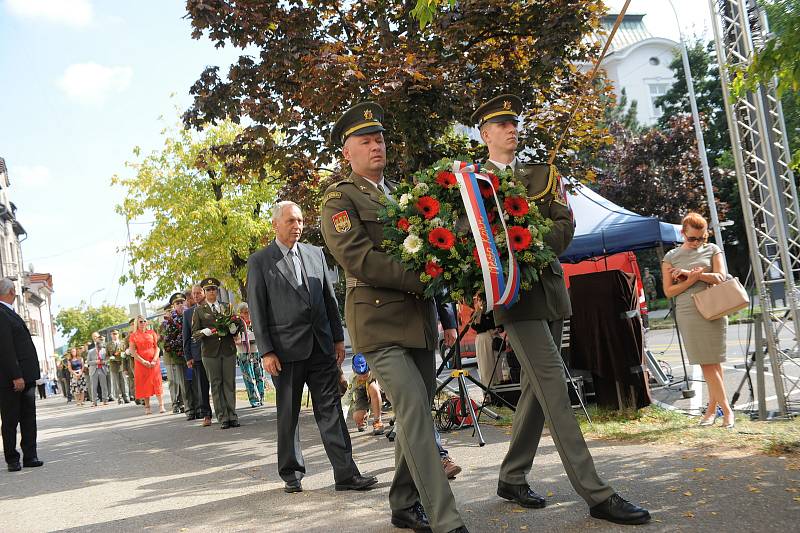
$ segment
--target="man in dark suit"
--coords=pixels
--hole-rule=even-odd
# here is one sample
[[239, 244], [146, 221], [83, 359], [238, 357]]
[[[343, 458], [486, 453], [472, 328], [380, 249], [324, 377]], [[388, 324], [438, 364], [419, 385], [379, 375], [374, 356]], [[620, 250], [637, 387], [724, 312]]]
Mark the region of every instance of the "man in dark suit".
[[[495, 324], [504, 326], [508, 339], [522, 368], [521, 392], [514, 418], [513, 431], [508, 451], [501, 465], [497, 495], [527, 508], [543, 508], [546, 500], [532, 490], [527, 479], [537, 451], [545, 419], [572, 486], [589, 505], [591, 517], [622, 524], [643, 524], [650, 520], [650, 512], [620, 497], [610, 485], [600, 478], [573, 412], [568, 396], [560, 351], [563, 320], [572, 314], [561, 263], [555, 258], [528, 290], [521, 290], [519, 300], [509, 308], [494, 306]], [[502, 95], [487, 101], [471, 115], [488, 149], [488, 160], [484, 168], [490, 171], [503, 171], [510, 168], [515, 180], [526, 186], [529, 201], [536, 205], [542, 216], [552, 221], [552, 228], [543, 239], [557, 256], [567, 248], [573, 237], [574, 225], [571, 212], [557, 175], [550, 166], [521, 163], [516, 157], [518, 138], [517, 126], [523, 107], [521, 100], [513, 95]]]
[[184, 356], [187, 361], [187, 365], [192, 371], [192, 385], [194, 389], [195, 409], [190, 406], [186, 414], [189, 421], [199, 418], [203, 419], [202, 426], [210, 426], [212, 422], [210, 400], [209, 396], [210, 386], [201, 357], [201, 343], [192, 339], [191, 332], [192, 317], [197, 306], [205, 303], [205, 294], [203, 288], [199, 285], [194, 285], [191, 290], [193, 305], [184, 311], [182, 332], [184, 345]]
[[[2, 422], [2, 437], [5, 460], [10, 472], [19, 471], [23, 467], [38, 467], [44, 464], [37, 456], [36, 443], [37, 429], [36, 422], [35, 393], [36, 381], [41, 377], [37, 354], [28, 329], [23, 320], [16, 312], [11, 305], [17, 295], [13, 282], [6, 277], [0, 281], [0, 418]], [[23, 460], [20, 465], [20, 455], [16, 448], [17, 425], [20, 429]]]
[[273, 211], [273, 221], [276, 237], [268, 246], [254, 253], [248, 260], [248, 300], [254, 331], [265, 371], [272, 375], [276, 390], [278, 437], [278, 473], [286, 483], [285, 492], [300, 492], [305, 466], [300, 446], [298, 420], [304, 383], [308, 385], [313, 404], [314, 414], [328, 458], [333, 466], [336, 490], [364, 490], [377, 483], [376, 477], [362, 477], [352, 457], [352, 447], [338, 392], [338, 367], [344, 359], [344, 334], [337, 303], [322, 250], [314, 246], [298, 242], [303, 230], [303, 219], [301, 209], [293, 202], [278, 202]]

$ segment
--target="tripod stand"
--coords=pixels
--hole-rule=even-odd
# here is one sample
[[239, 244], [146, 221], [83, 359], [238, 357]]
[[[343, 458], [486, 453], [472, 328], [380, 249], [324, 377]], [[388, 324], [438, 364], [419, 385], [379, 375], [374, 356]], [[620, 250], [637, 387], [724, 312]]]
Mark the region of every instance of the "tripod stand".
[[[486, 393], [491, 394], [489, 389], [470, 375], [468, 371], [463, 369], [460, 347], [460, 341], [471, 326], [467, 323], [459, 333], [455, 342], [437, 370], [436, 376], [442, 371], [450, 360], [452, 360], [452, 370], [449, 377], [443, 381], [436, 380], [440, 383], [435, 392], [434, 399], [443, 389], [454, 390], [447, 386], [456, 378], [458, 385], [458, 391], [454, 391], [458, 396], [461, 412], [457, 414], [461, 417], [460, 429], [469, 425], [465, 422], [471, 419], [474, 430], [478, 437], [479, 446], [485, 446], [485, 441], [471, 399], [468, 394], [467, 379]], [[496, 419], [501, 418], [496, 414], [488, 409], [484, 411], [490, 416]]]

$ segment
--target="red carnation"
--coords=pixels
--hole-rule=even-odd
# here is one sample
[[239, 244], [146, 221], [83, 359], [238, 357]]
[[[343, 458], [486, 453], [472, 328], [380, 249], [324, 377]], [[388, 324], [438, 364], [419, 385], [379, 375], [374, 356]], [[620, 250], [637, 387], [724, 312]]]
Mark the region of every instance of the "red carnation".
[[477, 248], [473, 248], [473, 258], [477, 265], [478, 264], [480, 267], [480, 261], [479, 254]]
[[397, 227], [403, 231], [408, 232], [410, 225], [410, 224], [407, 218], [403, 217], [397, 221]]
[[485, 198], [488, 198], [492, 196], [494, 191], [498, 191], [500, 187], [499, 179], [493, 174], [487, 174], [491, 181], [491, 186], [484, 180], [478, 180], [477, 179], [481, 195]]
[[490, 224], [494, 223], [496, 219], [497, 214], [495, 210], [487, 210], [487, 217]]
[[424, 196], [420, 197], [416, 204], [417, 209], [421, 212], [425, 219], [431, 219], [435, 217], [439, 212], [440, 206], [439, 202], [434, 198], [430, 196]]
[[428, 239], [429, 243], [438, 248], [445, 250], [449, 250], [455, 245], [455, 236], [449, 229], [439, 227], [432, 230], [428, 235]]
[[425, 268], [426, 275], [427, 274], [433, 278], [437, 277], [443, 273], [444, 269], [436, 263], [432, 261], [427, 261]]
[[516, 251], [527, 249], [530, 245], [532, 237], [528, 229], [518, 226], [513, 226], [508, 229], [508, 234], [513, 250]]
[[512, 196], [506, 198], [504, 202], [504, 207], [507, 212], [511, 215], [516, 217], [520, 217], [526, 215], [529, 211], [529, 206], [527, 202], [524, 198], [517, 196]]
[[457, 184], [457, 181], [454, 174], [451, 172], [445, 171], [441, 171], [437, 173], [435, 180], [441, 187], [449, 188]]

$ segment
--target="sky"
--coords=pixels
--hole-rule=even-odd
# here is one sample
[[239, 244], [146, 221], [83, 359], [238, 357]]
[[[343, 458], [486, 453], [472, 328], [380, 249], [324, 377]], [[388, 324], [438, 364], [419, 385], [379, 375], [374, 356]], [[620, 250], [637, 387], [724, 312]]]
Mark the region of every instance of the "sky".
[[[121, 286], [116, 282], [127, 267], [121, 248], [126, 244], [126, 221], [113, 209], [120, 200], [121, 190], [110, 185], [112, 175], [129, 175], [123, 164], [134, 159], [132, 151], [138, 145], [144, 154], [161, 147], [163, 126], [174, 124], [191, 102], [188, 90], [207, 65], [221, 65], [223, 73], [238, 54], [234, 48], [215, 49], [208, 40], [192, 40], [183, 0], [0, 0], [0, 157], [6, 158], [11, 184], [8, 195], [18, 208], [17, 218], [28, 233], [22, 245], [25, 267], [32, 264], [35, 271], [52, 273], [55, 291], [53, 302], [54, 311], [81, 303], [127, 305], [135, 301], [132, 286]], [[633, 0], [628, 13], [646, 13], [644, 21], [653, 35], [678, 40], [678, 25], [666, 0]], [[685, 35], [710, 35], [707, 1], [699, 0], [673, 0]], [[619, 9], [624, 1], [609, 0], [610, 9]], [[134, 221], [133, 232], [144, 231], [147, 226]]]

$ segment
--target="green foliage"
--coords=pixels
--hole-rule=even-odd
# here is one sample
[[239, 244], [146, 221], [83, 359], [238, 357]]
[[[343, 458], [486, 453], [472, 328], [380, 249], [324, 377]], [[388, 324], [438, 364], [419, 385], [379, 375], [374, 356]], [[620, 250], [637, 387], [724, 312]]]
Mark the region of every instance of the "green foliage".
[[637, 118], [638, 101], [634, 100], [628, 101], [628, 97], [625, 89], [623, 88], [620, 95], [619, 100], [613, 99], [608, 99], [604, 119], [607, 126], [614, 124], [633, 134], [640, 133], [643, 129]]
[[129, 250], [134, 268], [125, 276], [137, 286], [137, 294], [143, 295], [145, 284], [152, 284], [149, 298], [164, 298], [174, 291], [183, 289], [205, 276], [217, 276], [226, 287], [237, 289], [245, 300], [246, 259], [272, 235], [268, 207], [276, 202], [278, 192], [285, 183], [266, 166], [241, 173], [233, 173], [234, 165], [227, 165], [233, 155], [218, 151], [216, 147], [228, 145], [242, 132], [242, 128], [230, 121], [224, 121], [197, 134], [182, 128], [164, 131], [164, 148], [126, 165], [136, 173], [133, 177], [126, 178], [115, 176], [111, 182], [123, 188], [123, 202], [117, 206], [118, 212], [130, 220], [141, 217], [154, 221], [146, 233], [134, 237]]
[[99, 307], [87, 306], [83, 301], [79, 306], [61, 309], [55, 318], [55, 323], [61, 334], [68, 338], [68, 345], [73, 346], [91, 341], [91, 333], [127, 321], [128, 317], [124, 308], [105, 304]]
[[760, 85], [771, 84], [773, 79], [777, 80], [776, 90], [779, 96], [786, 90], [800, 91], [800, 4], [795, 0], [766, 0], [760, 3], [766, 11], [769, 24], [770, 33], [764, 46], [756, 51], [747, 68], [738, 68], [734, 70], [733, 93], [738, 94], [753, 90]]
[[[387, 177], [402, 178], [443, 158], [457, 155], [437, 140], [457, 123], [470, 124], [470, 115], [480, 102], [503, 92], [517, 93], [528, 107], [521, 143], [533, 160], [544, 161], [560, 135], [579, 96], [586, 91], [587, 74], [574, 66], [595, 59], [600, 45], [583, 37], [598, 30], [604, 6], [601, 0], [487, 0], [457, 3], [441, 0], [332, 1], [315, 0], [299, 3], [216, 0], [187, 0], [187, 7], [195, 39], [206, 35], [219, 46], [231, 45], [247, 50], [224, 76], [218, 67], [207, 67], [191, 89], [195, 101], [183, 116], [185, 125], [197, 128], [228, 118], [236, 122], [246, 116], [249, 125], [228, 145], [216, 149], [240, 155], [225, 164], [241, 169], [268, 165], [287, 180], [280, 195], [298, 202], [319, 187], [321, 173], [341, 169], [340, 150], [328, 141], [331, 126], [344, 110], [360, 100], [372, 99], [384, 106], [388, 146]], [[571, 128], [557, 164], [562, 172], [584, 179], [587, 169], [574, 155], [579, 149], [593, 150], [611, 140], [599, 124], [604, 110], [599, 101], [605, 87], [589, 88], [587, 102]]]

